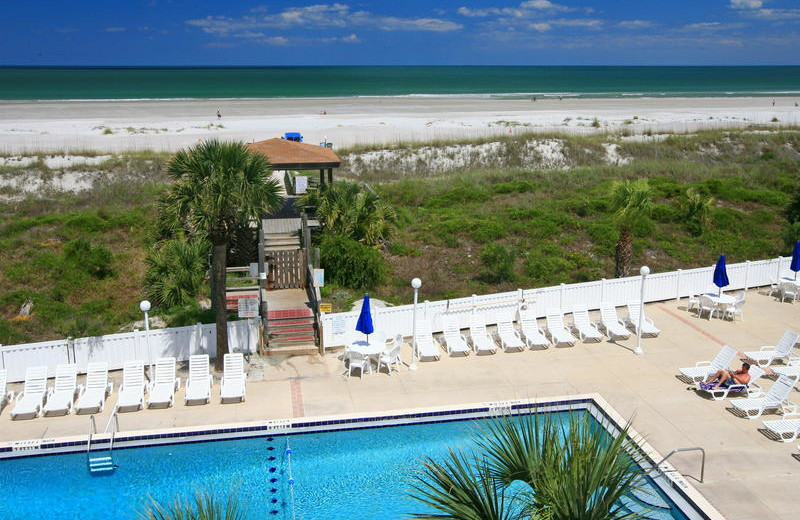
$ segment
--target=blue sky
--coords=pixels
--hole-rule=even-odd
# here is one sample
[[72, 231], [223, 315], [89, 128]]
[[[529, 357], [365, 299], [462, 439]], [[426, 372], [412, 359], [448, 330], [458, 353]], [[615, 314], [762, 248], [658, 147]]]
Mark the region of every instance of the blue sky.
[[564, 65], [800, 65], [800, 2], [796, 0], [535, 0], [508, 2], [502, 0], [382, 1], [344, 1], [335, 3], [242, 1], [88, 0], [7, 0], [3, 3], [6, 14], [0, 39], [0, 65], [260, 65], [473, 64]]

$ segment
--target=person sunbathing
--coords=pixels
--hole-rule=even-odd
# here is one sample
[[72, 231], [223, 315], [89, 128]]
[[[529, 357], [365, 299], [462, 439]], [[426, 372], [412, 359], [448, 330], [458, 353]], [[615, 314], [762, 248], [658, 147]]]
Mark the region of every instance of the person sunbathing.
[[704, 389], [716, 390], [722, 387], [726, 388], [734, 384], [747, 385], [750, 380], [750, 376], [749, 372], [750, 364], [743, 361], [741, 370], [733, 371], [726, 369], [721, 369], [699, 385]]

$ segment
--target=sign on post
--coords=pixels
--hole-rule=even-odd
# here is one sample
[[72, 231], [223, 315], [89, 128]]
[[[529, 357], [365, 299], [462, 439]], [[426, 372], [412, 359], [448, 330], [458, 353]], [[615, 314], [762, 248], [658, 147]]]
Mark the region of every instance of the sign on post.
[[254, 318], [259, 316], [259, 300], [258, 295], [254, 297], [244, 297], [238, 298], [238, 317], [243, 318]]
[[324, 269], [319, 268], [315, 268], [313, 271], [313, 287], [324, 287]]
[[319, 306], [319, 312], [322, 313], [331, 313], [333, 308], [332, 303], [320, 303]]

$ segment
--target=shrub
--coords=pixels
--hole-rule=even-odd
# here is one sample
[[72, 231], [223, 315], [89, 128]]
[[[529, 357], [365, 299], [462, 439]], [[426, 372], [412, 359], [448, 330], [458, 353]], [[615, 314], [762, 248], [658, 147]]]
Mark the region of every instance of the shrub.
[[388, 267], [384, 259], [378, 250], [346, 237], [340, 236], [324, 235], [320, 244], [320, 263], [326, 271], [326, 277], [329, 282], [360, 291], [369, 290], [382, 283], [388, 274]]
[[114, 275], [113, 265], [113, 255], [111, 251], [101, 246], [94, 246], [86, 239], [81, 237], [70, 241], [65, 244], [63, 252], [65, 262], [97, 279], [103, 279], [108, 278]]
[[147, 270], [145, 274], [144, 282], [146, 295], [153, 304], [167, 308], [187, 305], [196, 299], [205, 287], [205, 276], [208, 263], [209, 243], [199, 240], [188, 240], [183, 237], [165, 242], [152, 250], [146, 259]]
[[500, 244], [496, 243], [492, 243], [482, 247], [480, 255], [484, 270], [481, 275], [481, 279], [489, 283], [500, 283], [514, 280], [514, 259], [512, 254], [507, 248]]

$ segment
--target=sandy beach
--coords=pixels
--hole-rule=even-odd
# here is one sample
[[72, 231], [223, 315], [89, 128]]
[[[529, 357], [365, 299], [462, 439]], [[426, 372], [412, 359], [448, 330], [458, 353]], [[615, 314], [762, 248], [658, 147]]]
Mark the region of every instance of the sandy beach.
[[476, 97], [364, 97], [344, 98], [196, 100], [44, 101], [0, 102], [0, 153], [49, 152], [88, 150], [105, 151], [142, 150], [173, 151], [212, 137], [250, 142], [280, 136], [287, 131], [300, 131], [308, 143], [332, 142], [336, 148], [367, 144], [472, 138], [526, 131], [584, 133], [627, 130], [634, 133], [685, 132], [717, 128], [738, 128], [752, 124], [782, 126], [800, 124], [799, 100], [789, 97], [771, 98], [666, 98], [592, 99], [580, 98], [496, 99]]

